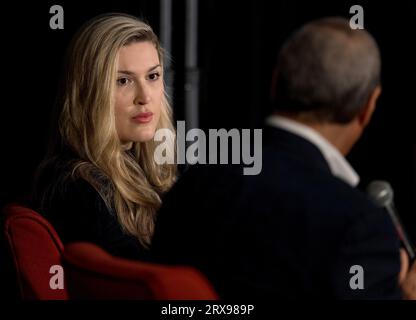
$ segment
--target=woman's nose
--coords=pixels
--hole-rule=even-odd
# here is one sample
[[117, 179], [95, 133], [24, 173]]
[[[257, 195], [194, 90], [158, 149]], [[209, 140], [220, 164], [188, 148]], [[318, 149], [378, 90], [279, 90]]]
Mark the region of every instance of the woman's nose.
[[150, 91], [145, 85], [141, 85], [139, 84], [137, 88], [135, 98], [134, 100], [134, 104], [140, 105], [144, 105], [149, 103], [150, 101]]

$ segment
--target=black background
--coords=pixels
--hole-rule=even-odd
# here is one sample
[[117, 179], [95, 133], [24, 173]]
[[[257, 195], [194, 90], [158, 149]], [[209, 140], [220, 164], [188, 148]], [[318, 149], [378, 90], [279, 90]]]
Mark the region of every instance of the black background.
[[[309, 20], [330, 15], [350, 17], [349, 8], [355, 4], [363, 5], [365, 28], [372, 33], [378, 42], [382, 53], [382, 77], [383, 91], [373, 120], [363, 137], [348, 157], [361, 177], [363, 189], [373, 179], [389, 180], [396, 192], [396, 203], [405, 225], [414, 241], [416, 237], [416, 107], [414, 99], [416, 88], [416, 52], [414, 43], [416, 39], [416, 2], [403, 0], [391, 2], [369, 1], [338, 1], [331, 3], [320, 1], [254, 1], [200, 0], [198, 38], [199, 44], [198, 59], [201, 77], [200, 90], [200, 127], [204, 129], [211, 128], [259, 128], [269, 108], [269, 85], [277, 51], [290, 32]], [[2, 61], [2, 86], [1, 138], [2, 152], [0, 205], [27, 195], [34, 170], [44, 155], [50, 122], [50, 116], [55, 97], [65, 50], [69, 40], [82, 23], [96, 15], [107, 12], [124, 12], [143, 18], [159, 33], [159, 1], [155, 0], [137, 1], [82, 1], [6, 2], [1, 3]], [[184, 26], [185, 0], [173, 0], [173, 33], [172, 66], [174, 73], [174, 92], [173, 101], [176, 120], [184, 120]], [[51, 30], [49, 26], [49, 7], [59, 3], [64, 9], [64, 30]]]

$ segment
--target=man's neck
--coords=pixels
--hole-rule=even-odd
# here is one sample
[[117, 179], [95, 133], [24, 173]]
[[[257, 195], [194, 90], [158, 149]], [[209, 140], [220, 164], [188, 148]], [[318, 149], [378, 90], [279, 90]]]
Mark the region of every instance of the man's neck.
[[301, 117], [295, 115], [284, 113], [275, 113], [278, 115], [300, 123], [309, 127], [316, 131], [332, 144], [343, 156], [347, 155], [353, 146], [355, 142], [354, 134], [351, 133], [353, 124], [340, 124], [327, 122], [309, 121]]

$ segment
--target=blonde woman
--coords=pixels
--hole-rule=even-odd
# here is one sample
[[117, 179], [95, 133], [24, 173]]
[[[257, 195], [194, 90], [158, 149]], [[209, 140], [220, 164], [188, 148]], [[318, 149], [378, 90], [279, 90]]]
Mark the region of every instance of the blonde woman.
[[163, 51], [156, 36], [150, 26], [132, 16], [121, 14], [107, 14], [93, 19], [85, 24], [75, 36], [68, 51], [65, 75], [55, 138], [48, 155], [37, 171], [33, 192], [34, 205], [54, 226], [64, 243], [75, 241], [89, 241], [97, 244], [112, 254], [130, 258], [145, 259], [153, 231], [156, 213], [161, 204], [161, 197], [173, 184], [176, 174], [176, 165], [159, 165], [155, 162], [153, 153], [157, 145], [153, 138], [157, 129], [166, 128], [174, 132], [171, 111], [164, 89], [163, 74]]

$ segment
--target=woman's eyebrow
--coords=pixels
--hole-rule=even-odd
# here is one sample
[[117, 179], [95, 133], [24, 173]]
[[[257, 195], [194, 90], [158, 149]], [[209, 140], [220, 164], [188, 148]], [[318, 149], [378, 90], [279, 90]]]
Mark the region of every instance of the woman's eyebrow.
[[158, 65], [156, 65], [152, 67], [147, 71], [150, 72], [161, 66], [159, 63]]
[[[121, 73], [131, 75], [136, 75], [135, 72], [127, 70], [118, 70], [118, 73]], [[150, 68], [149, 68], [147, 72], [150, 72], [161, 66], [160, 64], [154, 66]]]

